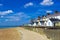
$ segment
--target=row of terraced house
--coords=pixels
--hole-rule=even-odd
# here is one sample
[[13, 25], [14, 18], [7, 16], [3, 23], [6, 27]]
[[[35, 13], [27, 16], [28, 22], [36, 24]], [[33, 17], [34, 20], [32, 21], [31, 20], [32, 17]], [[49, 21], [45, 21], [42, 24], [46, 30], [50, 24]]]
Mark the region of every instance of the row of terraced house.
[[30, 21], [32, 22], [28, 25], [30, 26], [48, 26], [52, 27], [58, 25], [56, 24], [60, 23], [60, 12], [56, 11], [54, 12], [56, 13], [52, 14], [47, 13], [47, 16], [43, 16], [42, 18], [38, 16], [38, 18]]

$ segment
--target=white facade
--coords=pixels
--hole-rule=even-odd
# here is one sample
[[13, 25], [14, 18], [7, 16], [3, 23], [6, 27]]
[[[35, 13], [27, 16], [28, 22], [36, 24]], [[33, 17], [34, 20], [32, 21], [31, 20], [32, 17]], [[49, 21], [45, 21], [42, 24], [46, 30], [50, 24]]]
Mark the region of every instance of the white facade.
[[29, 24], [29, 26], [50, 26], [52, 27], [54, 24], [50, 21], [46, 21], [48, 22], [44, 22], [44, 24], [40, 23], [38, 23], [38, 25], [35, 23], [33, 25]]
[[34, 23], [33, 25], [30, 26], [48, 26], [53, 27], [54, 25], [54, 23], [49, 19], [53, 18], [58, 19], [60, 20], [60, 14], [56, 14], [54, 15], [50, 15], [45, 18], [41, 19], [39, 20], [41, 21], [37, 20], [35, 21], [39, 23], [38, 24]]
[[38, 22], [38, 26], [42, 25], [41, 24], [41, 22]]
[[60, 16], [55, 17], [59, 19], [60, 19]]
[[53, 22], [48, 19], [46, 19], [42, 25], [42, 22], [40, 26], [54, 26]]
[[53, 15], [48, 15], [47, 18], [55, 18], [60, 19], [60, 13]]
[[36, 26], [36, 23], [35, 23], [31, 26]]
[[41, 24], [39, 21], [37, 25], [35, 22], [32, 26], [40, 26]]
[[50, 27], [54, 26], [53, 22], [49, 20], [46, 22], [46, 26], [52, 26]]
[[[46, 19], [42, 24], [41, 20], [40, 22], [37, 23], [39, 24], [34, 23], [33, 25], [30, 24], [30, 26], [51, 26], [51, 27], [54, 26], [53, 22], [48, 19]], [[43, 20], [42, 19], [42, 21], [43, 21]]]

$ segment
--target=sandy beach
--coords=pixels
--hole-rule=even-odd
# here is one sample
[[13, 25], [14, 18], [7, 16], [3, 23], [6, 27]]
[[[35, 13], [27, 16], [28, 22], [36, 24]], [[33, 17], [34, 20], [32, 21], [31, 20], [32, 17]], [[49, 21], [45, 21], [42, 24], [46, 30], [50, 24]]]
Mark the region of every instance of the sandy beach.
[[21, 27], [17, 29], [22, 35], [21, 38], [22, 36], [21, 40], [49, 40], [46, 35], [42, 35], [36, 32], [28, 30], [22, 27]]
[[38, 33], [25, 29], [21, 27], [15, 27], [17, 28], [12, 28], [0, 29], [0, 40], [48, 40], [48, 38], [44, 35], [42, 35]]
[[20, 32], [17, 31], [19, 30], [15, 30], [18, 28], [8, 28], [4, 29], [0, 29], [0, 40], [21, 40], [21, 36]]

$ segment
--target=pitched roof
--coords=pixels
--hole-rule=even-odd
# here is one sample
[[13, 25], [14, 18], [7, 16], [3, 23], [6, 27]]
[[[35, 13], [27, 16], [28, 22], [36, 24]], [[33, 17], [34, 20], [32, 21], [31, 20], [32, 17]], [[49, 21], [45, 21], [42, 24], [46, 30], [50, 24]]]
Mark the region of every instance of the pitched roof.
[[60, 13], [54, 13], [56, 14], [52, 14], [45, 16], [48, 18], [58, 16], [60, 16]]
[[50, 20], [53, 22], [57, 22], [60, 21], [59, 19], [51, 18]]

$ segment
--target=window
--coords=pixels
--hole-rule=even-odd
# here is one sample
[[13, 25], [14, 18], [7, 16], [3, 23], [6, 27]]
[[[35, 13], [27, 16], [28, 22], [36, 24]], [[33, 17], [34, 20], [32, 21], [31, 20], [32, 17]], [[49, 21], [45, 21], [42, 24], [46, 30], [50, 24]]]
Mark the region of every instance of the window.
[[38, 22], [35, 23], [38, 25]]
[[48, 24], [50, 27], [50, 22]]

